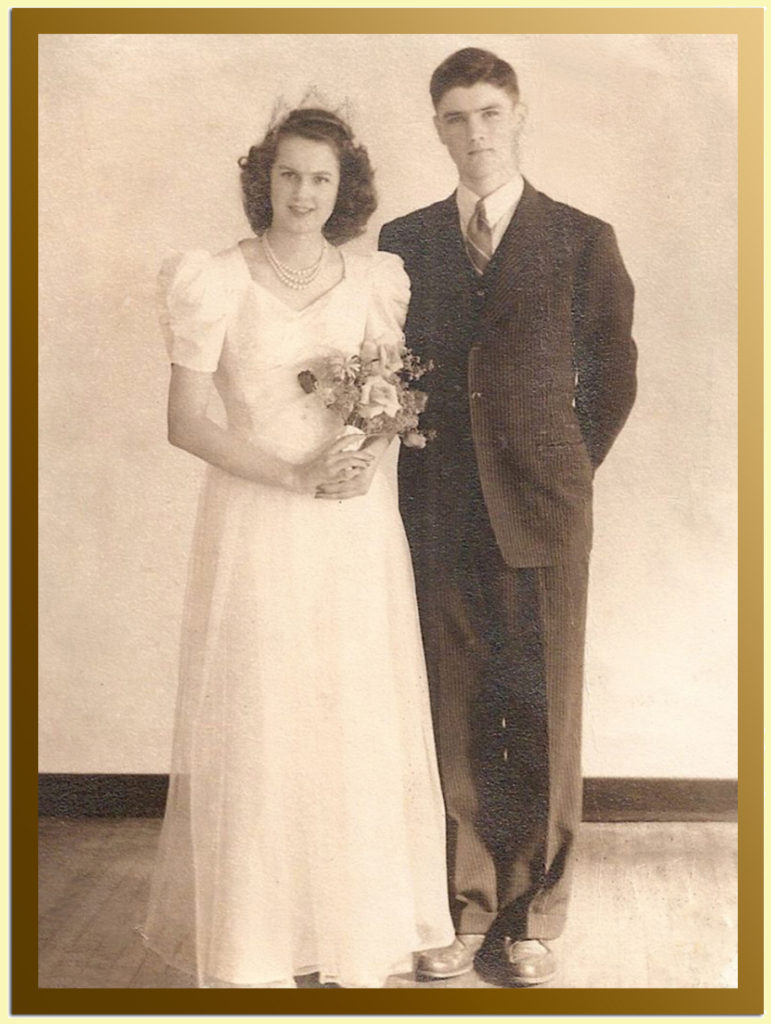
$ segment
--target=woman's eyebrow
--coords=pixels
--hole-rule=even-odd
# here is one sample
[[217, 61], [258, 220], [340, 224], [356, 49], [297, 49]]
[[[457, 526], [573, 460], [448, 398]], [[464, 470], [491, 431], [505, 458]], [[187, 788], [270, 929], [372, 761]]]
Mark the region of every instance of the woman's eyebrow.
[[[276, 163], [276, 167], [280, 170], [287, 170], [299, 173], [292, 165], [281, 163]], [[306, 172], [313, 175], [324, 175], [329, 176], [332, 172], [328, 168]]]

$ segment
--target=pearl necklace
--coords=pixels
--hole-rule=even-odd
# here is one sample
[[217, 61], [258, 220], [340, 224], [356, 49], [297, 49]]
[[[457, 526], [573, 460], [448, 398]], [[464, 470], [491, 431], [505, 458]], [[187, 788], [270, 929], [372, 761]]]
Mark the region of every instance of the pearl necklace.
[[289, 267], [280, 261], [272, 249], [267, 236], [267, 232], [263, 232], [261, 239], [267, 260], [276, 275], [283, 284], [292, 289], [297, 290], [303, 289], [312, 283], [318, 275], [322, 267], [328, 246], [326, 239], [322, 239], [322, 248], [318, 259], [309, 267], [298, 269]]

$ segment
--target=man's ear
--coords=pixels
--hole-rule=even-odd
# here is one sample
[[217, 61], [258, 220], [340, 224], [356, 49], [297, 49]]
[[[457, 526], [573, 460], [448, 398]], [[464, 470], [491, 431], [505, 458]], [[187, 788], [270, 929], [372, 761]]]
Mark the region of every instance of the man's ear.
[[442, 123], [438, 115], [436, 113], [433, 118], [433, 123], [440, 141], [444, 144], [444, 140], [442, 132]]
[[521, 133], [525, 125], [528, 112], [527, 106], [522, 101], [517, 101], [514, 111], [516, 129], [518, 133]]

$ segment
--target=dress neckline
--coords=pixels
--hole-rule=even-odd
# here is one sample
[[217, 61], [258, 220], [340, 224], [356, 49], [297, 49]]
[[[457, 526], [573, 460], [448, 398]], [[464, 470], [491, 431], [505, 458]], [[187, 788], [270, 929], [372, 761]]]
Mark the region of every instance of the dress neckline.
[[320, 302], [327, 297], [348, 279], [348, 266], [345, 254], [341, 248], [336, 250], [340, 255], [342, 263], [342, 275], [336, 282], [306, 305], [299, 308], [295, 308], [277, 296], [264, 285], [253, 277], [244, 253], [241, 240], [236, 245], [242, 267], [248, 281], [259, 290], [268, 296], [284, 310], [289, 313], [299, 316], [314, 307]]

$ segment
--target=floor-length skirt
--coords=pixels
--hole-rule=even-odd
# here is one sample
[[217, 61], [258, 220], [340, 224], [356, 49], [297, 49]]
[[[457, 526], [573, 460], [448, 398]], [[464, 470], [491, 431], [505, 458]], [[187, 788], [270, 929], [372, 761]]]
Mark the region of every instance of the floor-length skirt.
[[410, 969], [412, 952], [450, 942], [454, 935], [447, 907], [444, 824], [412, 571], [396, 498], [396, 443], [387, 451], [367, 496], [336, 502], [263, 486], [209, 468], [200, 503], [187, 591], [170, 789], [144, 934], [149, 944], [173, 964], [196, 974], [199, 985], [261, 986], [311, 972], [344, 986], [379, 987], [390, 973]]

